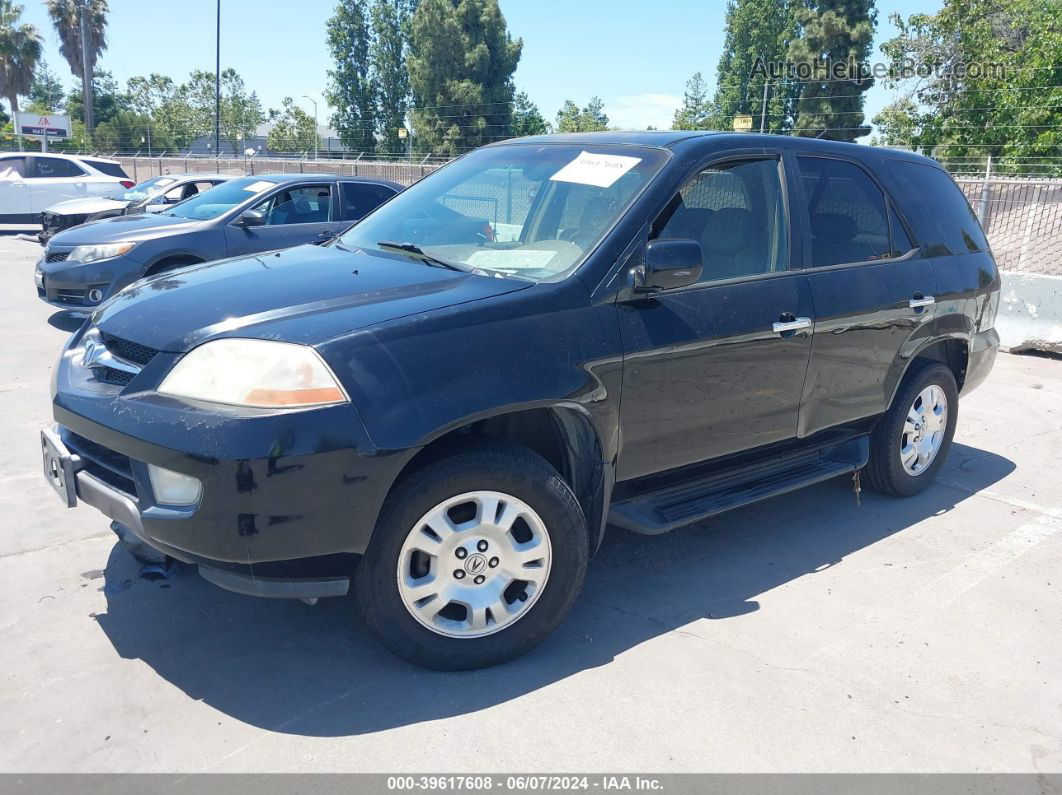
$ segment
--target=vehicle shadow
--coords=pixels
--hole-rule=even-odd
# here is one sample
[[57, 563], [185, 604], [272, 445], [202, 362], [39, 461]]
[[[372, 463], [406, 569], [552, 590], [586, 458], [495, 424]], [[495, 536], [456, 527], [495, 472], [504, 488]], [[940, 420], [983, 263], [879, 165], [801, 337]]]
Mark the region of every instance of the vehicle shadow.
[[52, 327], [65, 332], [72, 333], [78, 330], [86, 322], [87, 318], [73, 315], [66, 311], [61, 310], [52, 314], [47, 321]]
[[105, 573], [106, 612], [94, 617], [122, 658], [143, 660], [168, 682], [236, 719], [272, 731], [311, 736], [356, 735], [474, 712], [514, 699], [589, 668], [606, 665], [618, 655], [646, 641], [700, 619], [737, 620], [760, 609], [757, 597], [787, 582], [845, 563], [845, 557], [934, 515], [947, 512], [973, 492], [989, 487], [1015, 469], [1011, 460], [956, 443], [938, 482], [917, 497], [897, 501], [865, 491], [857, 508], [849, 480], [842, 478], [726, 514], [662, 536], [644, 537], [612, 529], [591, 565], [583, 593], [561, 628], [529, 655], [501, 667], [466, 673], [437, 673], [416, 668], [390, 655], [373, 638], [356, 612], [353, 598], [323, 600], [313, 608], [299, 602], [257, 599], [224, 592], [201, 579], [192, 567], [180, 567], [170, 578], [149, 580], [119, 544], [112, 552]]

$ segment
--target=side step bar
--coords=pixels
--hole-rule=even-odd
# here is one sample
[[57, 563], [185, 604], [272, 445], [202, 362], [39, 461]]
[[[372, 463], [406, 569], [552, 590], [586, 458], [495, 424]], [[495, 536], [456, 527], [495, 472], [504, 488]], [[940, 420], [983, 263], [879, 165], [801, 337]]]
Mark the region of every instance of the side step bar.
[[759, 500], [782, 494], [862, 469], [869, 459], [869, 435], [862, 435], [839, 443], [805, 450], [741, 466], [637, 495], [612, 504], [609, 514], [609, 523], [636, 533], [652, 535], [659, 534]]

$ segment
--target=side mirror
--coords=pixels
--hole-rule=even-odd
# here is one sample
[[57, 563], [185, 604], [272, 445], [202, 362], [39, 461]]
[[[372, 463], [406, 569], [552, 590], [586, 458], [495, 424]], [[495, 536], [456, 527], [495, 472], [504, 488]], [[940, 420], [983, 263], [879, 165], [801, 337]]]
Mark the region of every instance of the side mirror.
[[645, 270], [640, 291], [651, 292], [681, 287], [696, 283], [701, 277], [703, 266], [703, 256], [700, 242], [688, 239], [664, 239], [649, 241], [645, 253]]
[[266, 225], [266, 217], [263, 212], [256, 210], [247, 210], [239, 216], [235, 225], [246, 228]]
[[137, 209], [137, 212], [160, 213], [169, 208], [165, 203], [150, 203]]

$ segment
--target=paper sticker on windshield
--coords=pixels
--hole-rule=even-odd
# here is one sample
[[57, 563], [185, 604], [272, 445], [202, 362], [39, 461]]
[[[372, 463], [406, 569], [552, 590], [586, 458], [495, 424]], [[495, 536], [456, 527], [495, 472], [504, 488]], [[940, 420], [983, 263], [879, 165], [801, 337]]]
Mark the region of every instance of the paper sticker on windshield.
[[622, 176], [641, 161], [641, 158], [626, 156], [596, 154], [582, 151], [580, 155], [553, 175], [550, 180], [569, 182], [607, 188], [611, 186]]
[[267, 181], [257, 181], [245, 187], [243, 190], [254, 193], [259, 193], [275, 186], [275, 183]]
[[156, 181], [156, 185], [160, 186], [164, 186], [172, 183], [177, 180], [174, 178], [161, 178]]
[[548, 250], [535, 249], [509, 250], [497, 249], [499, 250], [480, 250], [473, 253], [467, 260], [468, 265], [490, 269], [502, 269], [516, 267], [544, 267], [552, 260], [556, 252]]

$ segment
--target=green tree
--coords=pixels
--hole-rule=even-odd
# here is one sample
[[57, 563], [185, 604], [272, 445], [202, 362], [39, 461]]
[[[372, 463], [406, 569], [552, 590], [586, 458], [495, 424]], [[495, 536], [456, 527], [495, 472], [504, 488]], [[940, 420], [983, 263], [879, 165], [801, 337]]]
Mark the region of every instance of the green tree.
[[276, 152], [296, 152], [305, 153], [315, 149], [319, 144], [315, 121], [309, 114], [296, 104], [293, 98], [285, 97], [282, 101], [282, 109], [272, 109], [269, 113], [269, 119], [272, 125], [267, 137], [267, 145], [270, 150]]
[[[246, 139], [255, 135], [259, 126], [263, 124], [267, 118], [256, 92], [248, 91], [242, 78], [232, 67], [221, 72], [220, 133], [222, 139], [228, 143], [234, 154], [241, 154], [246, 144]], [[190, 74], [190, 80], [183, 87], [197, 128], [204, 131], [212, 128], [215, 109], [215, 76], [213, 72], [195, 71]]]
[[[92, 83], [93, 88], [91, 94], [94, 98], [96, 123], [112, 120], [118, 111], [128, 107], [128, 98], [120, 88], [110, 71], [96, 70]], [[85, 111], [82, 92], [81, 88], [75, 86], [67, 96], [66, 104], [68, 115], [81, 121], [85, 122]]]
[[190, 88], [187, 84], [179, 86], [168, 76], [152, 73], [146, 77], [135, 76], [126, 81], [130, 107], [136, 112], [151, 119], [152, 152], [164, 151], [158, 142], [169, 141], [173, 151], [185, 149], [197, 138], [212, 130], [213, 108], [206, 114], [193, 108], [190, 98]]
[[520, 91], [515, 94], [512, 112], [511, 133], [515, 137], [546, 134], [551, 132], [551, 126], [542, 116], [538, 108], [529, 98], [526, 92]]
[[763, 129], [775, 133], [787, 133], [793, 126], [794, 103], [801, 87], [784, 68], [797, 32], [796, 13], [806, 0], [728, 0], [725, 21], [725, 41], [717, 67], [716, 90], [709, 114], [703, 121], [702, 129], [731, 129], [734, 115], [752, 114], [754, 129], [759, 130], [762, 115], [764, 83], [768, 85], [767, 119]]
[[376, 146], [375, 134], [377, 123], [377, 91], [371, 72], [369, 55], [371, 32], [366, 0], [340, 0], [326, 26], [328, 46], [335, 64], [334, 69], [328, 70], [328, 85], [325, 92], [326, 99], [335, 110], [331, 120], [345, 146], [357, 152], [372, 153]]
[[0, 93], [9, 103], [13, 116], [18, 110], [18, 96], [28, 94], [32, 86], [34, 72], [41, 55], [42, 39], [34, 25], [21, 22], [23, 7], [8, 0], [0, 0]]
[[403, 0], [375, 0], [370, 11], [372, 34], [369, 50], [372, 69], [371, 76], [375, 84], [378, 112], [379, 150], [389, 154], [402, 153], [407, 142], [399, 137], [398, 129], [408, 125], [406, 117], [409, 108], [410, 92], [409, 79], [405, 61], [407, 46], [407, 41], [404, 29], [408, 27], [406, 16], [409, 12], [407, 5]]
[[581, 109], [571, 99], [565, 100], [556, 117], [556, 130], [561, 133], [572, 132], [584, 132], [603, 131], [608, 129], [609, 121], [608, 117], [605, 113], [602, 100], [595, 95], [585, 107]]
[[103, 151], [134, 152], [151, 152], [156, 155], [166, 151], [174, 152], [177, 148], [173, 140], [165, 132], [154, 126], [152, 117], [129, 110], [119, 110], [111, 119], [99, 122], [94, 134], [95, 147]]
[[672, 126], [672, 130], [703, 130], [710, 129], [711, 112], [712, 108], [707, 96], [707, 88], [701, 73], [697, 71], [687, 82], [684, 95], [683, 105], [675, 111]]
[[[88, 95], [88, 133], [90, 138], [96, 119], [92, 80], [96, 72], [95, 66], [99, 56], [107, 47], [105, 32], [109, 9], [107, 0], [46, 0], [48, 12], [60, 40], [60, 54], [66, 59], [74, 76], [80, 79], [82, 84], [82, 96]], [[85, 14], [85, 42], [84, 53], [87, 57], [87, 74], [83, 64], [82, 29], [82, 14]]]
[[870, 139], [870, 145], [918, 148], [922, 130], [921, 114], [915, 102], [908, 97], [901, 97], [887, 105], [871, 120], [877, 131]]
[[[1013, 171], [1062, 171], [1056, 163], [1062, 148], [1062, 5], [1056, 0], [946, 0], [938, 14], [916, 14], [905, 20], [894, 14], [891, 20], [901, 32], [881, 46], [892, 67], [888, 86], [900, 89], [910, 102], [903, 109], [911, 124], [892, 141], [922, 148], [939, 159], [981, 162], [991, 154], [997, 167]], [[1053, 167], [1034, 167], [1043, 157], [1055, 160]], [[912, 64], [926, 67], [919, 74], [904, 69]]]
[[39, 63], [34, 75], [33, 81], [28, 94], [31, 109], [36, 112], [53, 112], [63, 108], [66, 92], [61, 82], [55, 73], [48, 67], [47, 62], [42, 59]]
[[411, 20], [410, 50], [407, 61], [414, 106], [414, 142], [420, 151], [451, 156], [508, 136], [511, 128], [514, 88], [512, 79], [522, 51], [522, 40], [511, 38], [497, 0], [421, 0]]
[[875, 0], [809, 0], [796, 10], [796, 20], [801, 34], [790, 45], [790, 61], [799, 68], [804, 64], [811, 73], [811, 80], [802, 80], [802, 87], [793, 129], [798, 135], [850, 142], [870, 131], [864, 123], [864, 95], [874, 82], [866, 72], [876, 20]]

